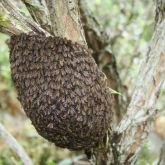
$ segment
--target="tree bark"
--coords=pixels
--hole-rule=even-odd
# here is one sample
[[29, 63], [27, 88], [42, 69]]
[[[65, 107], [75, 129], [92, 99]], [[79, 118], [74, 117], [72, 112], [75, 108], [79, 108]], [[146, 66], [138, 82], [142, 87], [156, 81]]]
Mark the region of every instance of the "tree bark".
[[0, 5], [0, 29], [2, 32], [7, 34], [10, 35], [23, 33], [27, 33], [31, 31], [32, 31], [35, 33], [45, 33], [45, 35], [49, 35], [50, 34], [43, 29], [35, 22], [27, 17], [23, 14], [21, 12], [18, 7], [17, 7], [13, 1], [9, 0], [1, 0]]
[[44, 0], [41, 1], [37, 0], [22, 0], [22, 1], [26, 6], [35, 22], [37, 22], [40, 26], [51, 34], [53, 34], [52, 28], [52, 24], [50, 18], [50, 13], [46, 4], [46, 1]]
[[79, 43], [83, 45], [86, 45], [86, 41], [84, 35], [83, 29], [81, 25], [81, 23], [79, 19], [79, 13], [78, 2], [74, 0], [60, 0], [62, 1], [56, 0], [41, 0], [43, 1], [35, 0], [22, 0], [23, 2], [26, 6], [31, 14], [32, 18], [39, 24], [40, 24], [42, 28], [46, 30], [51, 34], [55, 36], [66, 37], [66, 38]]
[[165, 18], [165, 1], [161, 0], [156, 0], [156, 11], [155, 18], [156, 24], [160, 24]]

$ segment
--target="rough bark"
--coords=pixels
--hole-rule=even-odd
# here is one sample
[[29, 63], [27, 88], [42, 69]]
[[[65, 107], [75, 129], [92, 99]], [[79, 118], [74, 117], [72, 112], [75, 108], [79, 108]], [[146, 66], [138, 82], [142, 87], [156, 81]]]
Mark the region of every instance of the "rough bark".
[[22, 1], [26, 6], [30, 13], [33, 19], [44, 29], [50, 33], [53, 34], [51, 25], [50, 14], [48, 8], [46, 4], [46, 1], [44, 0], [38, 1], [40, 0], [22, 0]]
[[53, 1], [47, 0], [40, 0], [42, 1], [36, 0], [22, 0], [23, 2], [26, 6], [31, 14], [32, 18], [39, 24], [40, 24], [42, 28], [46, 30], [50, 33], [55, 36], [65, 37], [72, 40], [84, 45], [86, 45], [86, 43], [83, 30], [81, 24], [79, 20], [79, 11], [78, 4], [76, 0], [60, 0], [62, 1], [56, 0], [51, 0]]
[[163, 20], [165, 19], [165, 1], [161, 0], [156, 0], [156, 11], [155, 20], [157, 24], [160, 24], [162, 21]]
[[49, 1], [51, 0], [45, 0], [48, 8], [49, 9], [51, 24], [53, 31], [53, 32], [55, 36], [65, 37], [68, 39], [72, 39], [70, 40], [75, 41], [83, 45], [86, 45], [86, 42], [82, 26], [79, 18], [79, 14], [78, 1], [76, 0], [55, 0]]
[[3, 20], [1, 21], [0, 22], [0, 27], [3, 31], [1, 32], [4, 32], [10, 35], [13, 34], [18, 34], [23, 32], [27, 33], [31, 31], [35, 32], [36, 33], [46, 33], [44, 34], [49, 35], [49, 33], [44, 30], [35, 22], [29, 18], [24, 15], [15, 4], [14, 1], [8, 0], [1, 0], [0, 5], [0, 20]]

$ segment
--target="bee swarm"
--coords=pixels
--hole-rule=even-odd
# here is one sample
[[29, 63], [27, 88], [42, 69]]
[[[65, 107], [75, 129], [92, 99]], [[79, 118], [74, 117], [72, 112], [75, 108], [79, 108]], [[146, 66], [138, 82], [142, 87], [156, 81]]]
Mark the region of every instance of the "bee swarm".
[[103, 139], [107, 130], [109, 124], [109, 120], [111, 116], [111, 96], [107, 89], [104, 75], [98, 68], [91, 54], [91, 51], [77, 43], [73, 43], [73, 42], [64, 38], [56, 37], [47, 37], [40, 35], [32, 35], [23, 34], [19, 35], [12, 35], [10, 42], [10, 58], [12, 78], [18, 94], [18, 97], [27, 115], [31, 120], [38, 133], [45, 138], [61, 147], [77, 150], [82, 149], [88, 149], [96, 146], [99, 141]]

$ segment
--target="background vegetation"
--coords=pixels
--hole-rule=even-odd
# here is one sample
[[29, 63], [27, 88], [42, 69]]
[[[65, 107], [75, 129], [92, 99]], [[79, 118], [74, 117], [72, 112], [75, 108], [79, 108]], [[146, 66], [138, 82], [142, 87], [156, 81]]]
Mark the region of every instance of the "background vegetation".
[[[118, 70], [122, 81], [129, 95], [133, 88], [134, 80], [138, 73], [139, 67], [142, 60], [147, 51], [148, 46], [154, 27], [154, 11], [155, 7], [153, 2], [149, 0], [138, 1], [132, 0], [91, 0], [87, 3], [105, 30], [111, 37], [112, 50], [116, 57]], [[82, 155], [82, 152], [71, 152], [66, 149], [61, 149], [48, 142], [38, 135], [29, 121], [26, 117], [19, 103], [16, 98], [16, 93], [13, 87], [10, 75], [9, 50], [6, 43], [9, 37], [3, 34], [0, 34], [0, 121], [5, 127], [20, 143], [25, 149], [32, 159], [35, 165], [54, 165], [64, 160], [66, 160], [62, 163], [68, 165], [71, 160], [66, 158], [72, 158], [78, 155]], [[159, 157], [159, 150], [164, 142], [165, 134], [165, 128], [163, 128], [165, 124], [165, 120], [162, 113], [161, 123], [159, 119], [153, 128], [153, 131], [144, 145], [139, 155], [137, 164], [140, 165], [152, 164]], [[6, 143], [0, 137], [0, 165], [17, 165], [22, 164], [18, 157], [12, 151]], [[158, 105], [159, 109], [163, 110], [165, 106], [164, 96], [165, 90], [162, 90]], [[24, 10], [24, 7], [20, 7]]]

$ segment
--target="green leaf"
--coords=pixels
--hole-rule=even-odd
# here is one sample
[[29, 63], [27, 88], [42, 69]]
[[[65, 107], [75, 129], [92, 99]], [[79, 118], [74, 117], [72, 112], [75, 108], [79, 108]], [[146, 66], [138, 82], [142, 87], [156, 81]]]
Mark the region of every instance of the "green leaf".
[[108, 87], [108, 90], [113, 94], [117, 94], [121, 96], [122, 96], [122, 94], [118, 92], [113, 89]]

